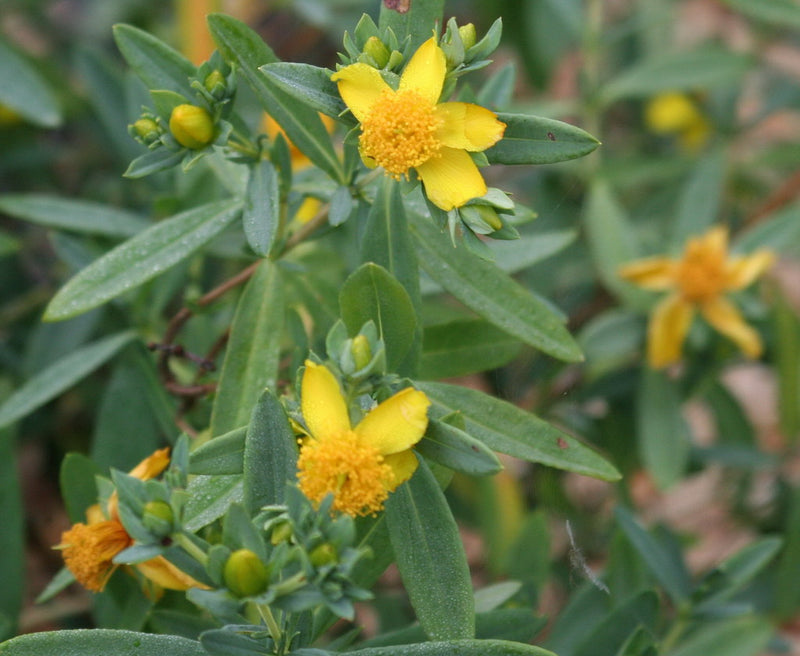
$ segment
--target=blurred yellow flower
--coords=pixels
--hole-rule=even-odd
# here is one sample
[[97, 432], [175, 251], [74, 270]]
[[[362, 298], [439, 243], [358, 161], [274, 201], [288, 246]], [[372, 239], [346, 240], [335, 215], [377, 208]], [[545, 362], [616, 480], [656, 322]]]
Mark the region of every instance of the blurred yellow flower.
[[[266, 113], [263, 116], [262, 126], [265, 132], [272, 141], [280, 134], [286, 140], [289, 150], [292, 171], [298, 171], [304, 169], [311, 165], [311, 161], [295, 144], [291, 142], [283, 129], [273, 117]], [[322, 114], [318, 114], [328, 132], [332, 133], [335, 127], [335, 121], [331, 118]]]
[[647, 128], [654, 133], [661, 135], [677, 135], [683, 149], [692, 152], [702, 147], [707, 141], [711, 133], [711, 127], [705, 116], [699, 110], [693, 100], [685, 94], [674, 92], [667, 92], [658, 95], [651, 99], [645, 107], [644, 118]]
[[422, 180], [428, 198], [441, 209], [448, 210], [464, 205], [470, 199], [485, 195], [487, 186], [469, 153], [482, 151], [492, 146], [503, 137], [505, 125], [489, 110], [474, 104], [455, 102], [439, 103], [447, 70], [445, 55], [433, 37], [421, 45], [408, 63], [401, 76], [398, 89], [394, 90], [386, 83], [378, 70], [364, 63], [351, 64], [337, 71], [331, 79], [337, 83], [341, 97], [361, 124], [360, 149], [362, 158], [368, 166], [380, 166], [395, 179], [406, 177], [410, 169], [415, 169]]
[[[61, 542], [56, 548], [60, 549], [66, 565], [81, 585], [94, 592], [101, 592], [117, 567], [113, 560], [115, 556], [133, 544], [133, 540], [119, 520], [116, 492], [107, 503], [108, 518], [97, 504], [87, 509], [87, 523], [77, 523], [62, 534]], [[164, 588], [183, 590], [193, 587], [205, 587], [196, 580], [179, 570], [161, 555], [134, 566], [141, 574], [154, 583]], [[169, 448], [164, 448], [155, 452], [131, 470], [130, 475], [141, 480], [147, 480], [160, 474], [169, 465]]]
[[696, 309], [717, 330], [735, 342], [747, 357], [756, 358], [762, 353], [762, 344], [758, 333], [747, 325], [736, 307], [725, 297], [725, 293], [744, 289], [771, 266], [775, 256], [770, 250], [762, 249], [748, 256], [729, 256], [728, 251], [728, 232], [726, 228], [717, 226], [701, 236], [689, 239], [682, 256], [677, 259], [660, 256], [643, 259], [624, 266], [620, 270], [621, 277], [647, 289], [672, 292], [658, 303], [649, 320], [647, 353], [648, 361], [653, 368], [661, 368], [679, 360], [682, 347]]
[[388, 494], [413, 475], [418, 463], [412, 448], [423, 436], [428, 424], [427, 413], [430, 402], [423, 392], [409, 388], [403, 389], [371, 410], [355, 427], [351, 427], [347, 405], [335, 376], [324, 366], [306, 360], [301, 386], [301, 411], [310, 435], [302, 441], [298, 463], [298, 486], [310, 500], [320, 503], [329, 493], [334, 496], [333, 509], [353, 516], [374, 514], [381, 510]]

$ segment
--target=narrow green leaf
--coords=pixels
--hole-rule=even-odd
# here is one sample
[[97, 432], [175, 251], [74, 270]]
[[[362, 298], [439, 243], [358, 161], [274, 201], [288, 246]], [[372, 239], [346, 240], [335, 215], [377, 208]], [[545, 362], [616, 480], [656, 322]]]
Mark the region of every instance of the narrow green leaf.
[[415, 446], [416, 450], [424, 456], [451, 469], [475, 476], [484, 476], [496, 474], [504, 468], [494, 454], [481, 442], [473, 438], [464, 431], [445, 422], [431, 419], [424, 438]]
[[703, 157], [691, 171], [690, 176], [679, 197], [675, 220], [672, 224], [670, 243], [673, 251], [680, 251], [689, 237], [703, 233], [717, 220], [721, 204], [726, 170], [726, 151], [722, 149], [715, 149]]
[[643, 626], [652, 631], [655, 627], [659, 609], [659, 597], [652, 589], [642, 592], [613, 609], [603, 621], [585, 638], [577, 649], [573, 652], [573, 656], [594, 656], [598, 654], [615, 654], [635, 632], [638, 628]]
[[246, 191], [242, 217], [244, 232], [249, 245], [256, 254], [262, 256], [267, 256], [275, 239], [280, 215], [280, 199], [278, 175], [272, 163], [267, 160], [262, 160], [251, 168]]
[[781, 28], [800, 29], [800, 7], [792, 0], [722, 0], [728, 6], [750, 17]]
[[481, 319], [465, 319], [427, 327], [424, 331], [422, 359], [420, 365], [419, 379], [437, 379], [460, 376], [495, 369], [508, 363], [520, 352], [521, 342], [493, 325]]
[[94, 202], [59, 197], [49, 194], [22, 193], [0, 195], [0, 210], [13, 217], [31, 222], [45, 227], [117, 237], [132, 237], [147, 228], [150, 224], [140, 216], [128, 211]]
[[97, 629], [79, 629], [26, 634], [0, 644], [0, 653], [4, 656], [76, 656], [161, 656], [168, 654], [172, 656], [207, 656], [199, 642], [176, 636], [146, 634], [132, 631]]
[[772, 635], [774, 630], [770, 622], [763, 618], [755, 616], [743, 616], [708, 624], [701, 627], [678, 646], [664, 653], [664, 656], [709, 656], [713, 655], [736, 656], [753, 656], [762, 652]]
[[277, 264], [265, 259], [245, 288], [239, 300], [233, 322], [212, 411], [211, 430], [213, 436], [223, 434], [248, 423], [255, 404], [265, 388], [275, 388], [278, 371], [284, 316], [283, 284]]
[[0, 407], [0, 428], [7, 426], [32, 412], [64, 392], [115, 355], [119, 350], [133, 340], [135, 336], [134, 332], [126, 331], [105, 338], [82, 347], [61, 358], [31, 378], [12, 394]]
[[96, 476], [101, 475], [101, 469], [88, 457], [79, 453], [67, 453], [61, 463], [59, 475], [59, 485], [69, 519], [73, 523], [86, 522], [85, 510], [98, 501], [98, 495]]
[[595, 150], [601, 144], [596, 138], [579, 128], [558, 120], [528, 115], [500, 113], [497, 117], [507, 125], [502, 140], [485, 152], [490, 164], [528, 165], [551, 164], [584, 156]]
[[265, 505], [283, 504], [287, 483], [295, 480], [297, 453], [295, 437], [282, 404], [270, 390], [263, 393], [254, 409], [247, 431], [244, 454], [244, 474], [243, 485], [245, 507], [253, 514], [257, 512]]
[[[715, 381], [704, 389], [703, 398], [712, 411], [717, 430], [719, 442], [725, 445], [734, 445], [755, 448], [756, 442], [753, 425], [737, 399], [722, 383]], [[794, 363], [799, 361], [795, 358]]]
[[673, 601], [678, 605], [687, 598], [691, 590], [691, 584], [689, 575], [682, 563], [676, 563], [666, 549], [646, 531], [642, 528], [631, 513], [623, 507], [617, 507], [614, 512], [617, 523], [639, 556], [647, 566], [654, 577], [663, 587]]
[[507, 333], [553, 356], [566, 361], [578, 361], [582, 358], [579, 348], [565, 327], [560, 317], [543, 301], [533, 295], [502, 272], [493, 264], [474, 257], [462, 247], [454, 248], [447, 235], [437, 230], [427, 218], [412, 213], [410, 217], [410, 229], [415, 239], [421, 266], [429, 275], [460, 301], [490, 322]]
[[0, 232], [0, 258], [8, 256], [17, 252], [21, 249], [21, 242], [17, 239], [4, 232]]
[[702, 90], [739, 82], [755, 61], [752, 57], [717, 48], [706, 48], [692, 51], [680, 51], [666, 55], [655, 56], [635, 64], [610, 82], [603, 88], [602, 99], [604, 103], [611, 103], [622, 98], [649, 96], [660, 92]]
[[684, 474], [688, 463], [691, 440], [688, 425], [682, 415], [681, 399], [675, 384], [661, 371], [644, 368], [636, 401], [637, 443], [642, 461], [660, 488], [665, 489], [680, 480]]
[[243, 426], [222, 435], [214, 437], [198, 447], [191, 452], [189, 470], [191, 474], [212, 475], [230, 475], [243, 473], [243, 463], [247, 426]]
[[403, 43], [404, 39], [410, 38], [410, 49], [413, 53], [422, 43], [432, 36], [435, 25], [443, 26], [444, 0], [427, 0], [423, 2], [415, 2], [411, 0], [383, 0], [379, 16], [379, 29], [390, 28], [398, 38], [399, 43]]
[[278, 62], [277, 57], [256, 32], [240, 21], [221, 14], [210, 14], [207, 20], [212, 36], [224, 58], [230, 63], [236, 65], [251, 87], [262, 106], [281, 126], [290, 140], [321, 169], [339, 183], [346, 184], [341, 163], [336, 154], [330, 137], [316, 110], [297, 100], [282, 89], [269, 77], [263, 74], [259, 69], [263, 65]]
[[[358, 651], [359, 656], [557, 656], [552, 652], [535, 646], [522, 643], [503, 640], [479, 640], [457, 640], [430, 642], [406, 645], [369, 648]], [[294, 652], [298, 656], [303, 656], [301, 651]]]
[[340, 97], [336, 84], [331, 80], [332, 70], [302, 63], [288, 62], [273, 62], [260, 67], [261, 72], [271, 80], [275, 86], [300, 101], [320, 112], [334, 118], [338, 118], [340, 114], [346, 110], [346, 106]]
[[388, 371], [395, 371], [408, 352], [413, 340], [416, 323], [416, 316], [408, 294], [399, 282], [381, 266], [371, 263], [366, 263], [349, 276], [342, 286], [339, 298], [342, 319], [346, 326], [350, 335], [355, 335], [365, 322], [373, 320], [386, 347]]
[[140, 178], [169, 169], [179, 164], [185, 156], [185, 150], [180, 150], [176, 151], [162, 147], [152, 151], [148, 151], [131, 161], [123, 176], [132, 179]]
[[17, 460], [15, 452], [15, 441], [11, 439], [10, 429], [0, 430], [0, 506], [3, 510], [3, 527], [0, 531], [0, 580], [4, 583], [0, 587], [0, 617], [6, 616], [9, 624], [5, 627], [0, 626], [0, 640], [12, 635], [16, 626], [23, 599], [25, 563], [24, 554], [25, 539], [22, 502], [17, 471]]
[[233, 503], [241, 503], [243, 499], [243, 484], [241, 475], [220, 475], [210, 476], [200, 475], [192, 479], [188, 487], [189, 498], [184, 509], [183, 524], [185, 529], [189, 531], [196, 531], [222, 517]]
[[795, 616], [800, 605], [800, 588], [797, 584], [797, 573], [800, 569], [800, 488], [796, 487], [791, 491], [781, 528], [785, 544], [776, 568], [775, 580], [774, 603], [775, 613], [778, 618], [786, 620]]
[[473, 637], [475, 632], [474, 601], [469, 570], [457, 526], [441, 488], [425, 462], [421, 460], [416, 472], [409, 481], [398, 488], [386, 502], [386, 516], [391, 540], [399, 570], [418, 620], [431, 640], [451, 640]]
[[773, 321], [775, 337], [775, 349], [778, 389], [778, 408], [781, 431], [787, 438], [795, 442], [800, 438], [800, 319], [784, 295], [777, 290], [773, 297]]
[[612, 481], [620, 478], [619, 472], [601, 456], [571, 436], [561, 431], [539, 418], [507, 402], [472, 389], [443, 383], [425, 382], [415, 382], [414, 386], [426, 393], [442, 414], [460, 412], [465, 420], [465, 431], [493, 450], [532, 462], [536, 462], [552, 467]]
[[793, 258], [800, 246], [800, 203], [794, 203], [782, 211], [770, 217], [768, 221], [761, 222], [743, 232], [738, 236], [733, 244], [733, 249], [739, 253], [750, 253], [759, 248], [768, 248], [780, 254], [785, 254]]
[[62, 121], [61, 109], [56, 97], [48, 84], [31, 64], [7, 44], [4, 40], [0, 38], [0, 104], [13, 111], [26, 120], [36, 125], [47, 128], [58, 127]]
[[54, 321], [76, 316], [142, 284], [167, 270], [199, 249], [239, 216], [241, 202], [226, 200], [197, 207], [160, 222], [110, 251], [77, 274], [52, 299], [45, 312], [44, 320]]
[[614, 308], [593, 317], [582, 329], [578, 336], [578, 341], [586, 357], [586, 367], [589, 378], [597, 378], [639, 358], [644, 322], [641, 317], [625, 310]]
[[196, 68], [191, 62], [178, 52], [151, 34], [131, 25], [119, 24], [114, 26], [113, 33], [118, 48], [129, 65], [150, 90], [168, 90], [182, 95], [190, 102], [197, 93], [190, 87], [189, 78], [196, 74]]

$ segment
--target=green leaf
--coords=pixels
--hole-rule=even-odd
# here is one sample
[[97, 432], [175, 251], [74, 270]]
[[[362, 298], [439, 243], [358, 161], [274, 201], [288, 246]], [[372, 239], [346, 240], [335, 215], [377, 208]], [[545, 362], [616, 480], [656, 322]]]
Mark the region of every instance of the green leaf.
[[20, 491], [15, 450], [15, 441], [11, 439], [10, 430], [0, 431], [0, 506], [3, 510], [3, 526], [0, 532], [0, 579], [3, 583], [0, 589], [0, 617], [8, 618], [8, 626], [0, 626], [0, 640], [13, 634], [21, 607], [23, 596], [25, 565], [25, 540], [22, 499]]
[[585, 355], [587, 374], [590, 379], [595, 379], [639, 358], [639, 351], [642, 341], [643, 323], [642, 318], [627, 311], [615, 308], [598, 314], [588, 321], [578, 335], [578, 341]]
[[3, 231], [4, 232], [0, 232], [0, 258], [2, 258], [20, 251], [22, 245], [21, 242]]
[[279, 365], [280, 347], [284, 321], [283, 285], [278, 267], [274, 262], [263, 260], [239, 300], [231, 328], [230, 336], [214, 402], [211, 420], [211, 436], [223, 434], [248, 423], [254, 406], [265, 388], [275, 388]]
[[474, 600], [469, 570], [457, 526], [441, 488], [425, 462], [421, 460], [415, 473], [409, 481], [398, 488], [386, 501], [386, 516], [392, 545], [399, 570], [418, 620], [431, 640], [453, 640], [475, 636]]
[[773, 320], [775, 340], [775, 355], [778, 389], [778, 408], [781, 431], [789, 440], [796, 442], [800, 434], [800, 319], [784, 294], [777, 291], [773, 296]]
[[189, 498], [184, 509], [183, 524], [185, 529], [189, 531], [197, 531], [223, 516], [232, 503], [241, 503], [243, 499], [243, 484], [241, 475], [220, 475], [210, 476], [200, 475], [192, 479], [188, 487]]
[[478, 319], [465, 319], [427, 327], [424, 331], [422, 359], [420, 365], [419, 379], [436, 379], [460, 376], [495, 369], [508, 363], [519, 353], [521, 346], [520, 341], [484, 320]]
[[627, 215], [607, 183], [598, 180], [591, 187], [583, 214], [583, 220], [592, 257], [603, 285], [631, 308], [644, 311], [648, 310], [652, 304], [653, 295], [623, 280], [618, 273], [620, 267], [640, 258], [640, 249], [635, 236], [635, 232]]
[[118, 48], [129, 65], [150, 90], [168, 90], [182, 95], [189, 101], [195, 98], [196, 93], [190, 86], [189, 78], [196, 74], [196, 67], [181, 54], [151, 34], [133, 26], [124, 24], [114, 25], [113, 34]]
[[704, 625], [694, 632], [676, 648], [665, 652], [663, 656], [753, 656], [760, 653], [766, 646], [774, 630], [770, 622], [764, 618], [753, 616], [745, 616]]
[[86, 456], [78, 453], [67, 453], [61, 463], [59, 475], [59, 485], [69, 518], [72, 523], [86, 522], [86, 509], [98, 502], [98, 493], [96, 481], [96, 476], [101, 475], [101, 470], [96, 463]]
[[[408, 645], [368, 648], [358, 651], [359, 656], [556, 656], [553, 652], [534, 646], [517, 642], [502, 640], [451, 640], [447, 641], [425, 642]], [[296, 656], [302, 656], [302, 651], [296, 651]]]
[[147, 228], [150, 224], [140, 216], [128, 211], [94, 202], [59, 197], [48, 194], [23, 193], [0, 195], [0, 210], [16, 218], [47, 227], [116, 237], [132, 237]]
[[242, 22], [221, 14], [210, 14], [207, 20], [212, 36], [224, 58], [230, 63], [236, 65], [251, 87], [262, 106], [281, 126], [292, 143], [321, 169], [339, 183], [345, 184], [342, 166], [336, 154], [330, 137], [316, 110], [295, 99], [259, 70], [261, 66], [279, 61], [274, 53], [263, 41], [259, 35]]
[[247, 431], [244, 454], [244, 471], [243, 488], [245, 505], [252, 514], [256, 513], [265, 505], [283, 504], [287, 483], [296, 479], [296, 470], [297, 450], [295, 446], [295, 437], [282, 404], [272, 392], [265, 390], [254, 409]]
[[737, 84], [755, 61], [751, 56], [738, 54], [718, 48], [706, 48], [692, 51], [681, 51], [644, 60], [627, 69], [606, 85], [602, 92], [602, 102], [611, 103], [623, 98], [649, 96], [660, 92], [705, 90], [725, 85]]
[[776, 616], [782, 620], [787, 620], [795, 616], [800, 605], [800, 588], [797, 584], [797, 573], [800, 569], [800, 488], [795, 487], [790, 493], [782, 524], [783, 534], [785, 545], [776, 567], [775, 579], [774, 606]]
[[680, 251], [689, 237], [704, 233], [717, 220], [722, 200], [726, 170], [726, 150], [716, 149], [704, 156], [694, 168], [678, 199], [678, 206], [669, 241], [673, 251]]
[[350, 335], [355, 335], [366, 322], [373, 320], [386, 347], [388, 371], [395, 371], [406, 355], [412, 343], [416, 326], [416, 317], [409, 295], [400, 283], [382, 267], [373, 263], [365, 263], [349, 276], [342, 286], [339, 298], [342, 319], [346, 326]]
[[271, 80], [276, 87], [312, 108], [326, 115], [337, 118], [347, 109], [339, 94], [337, 86], [331, 79], [332, 72], [328, 69], [302, 63], [288, 62], [273, 62], [260, 67], [260, 71]]
[[759, 248], [768, 248], [779, 254], [785, 254], [793, 258], [800, 246], [800, 203], [794, 203], [784, 210], [774, 215], [767, 221], [763, 221], [744, 231], [738, 236], [733, 244], [733, 250], [739, 253], [750, 253]]
[[406, 37], [410, 38], [410, 49], [413, 53], [422, 43], [432, 36], [435, 24], [443, 25], [444, 0], [427, 0], [423, 2], [415, 2], [411, 0], [384, 0], [381, 5], [378, 24], [380, 29], [391, 28], [401, 45]]
[[249, 245], [258, 256], [267, 256], [276, 237], [280, 214], [280, 199], [278, 175], [272, 163], [267, 160], [262, 160], [251, 168], [246, 191], [242, 217], [244, 232]]
[[475, 476], [484, 476], [496, 474], [504, 468], [497, 458], [484, 444], [458, 428], [445, 422], [431, 419], [424, 437], [415, 447], [417, 451], [427, 458], [435, 461], [451, 469]]
[[155, 150], [148, 151], [133, 160], [123, 174], [124, 177], [132, 179], [144, 177], [173, 167], [180, 163], [183, 159], [186, 151], [182, 150], [175, 151], [164, 147], [160, 147]]
[[62, 122], [61, 108], [49, 85], [29, 62], [9, 46], [4, 40], [0, 38], [0, 104], [11, 110], [27, 121], [39, 126], [49, 128], [58, 127]]
[[579, 348], [565, 327], [560, 317], [544, 302], [515, 282], [493, 264], [474, 257], [462, 247], [454, 248], [450, 242], [449, 237], [435, 228], [427, 218], [412, 213], [410, 228], [416, 242], [420, 264], [425, 271], [455, 297], [490, 322], [507, 333], [553, 356], [566, 361], [578, 361], [582, 358]]
[[161, 656], [168, 654], [172, 656], [207, 656], [199, 642], [176, 636], [155, 635], [129, 631], [97, 629], [92, 630], [80, 629], [26, 634], [0, 644], [0, 653], [4, 656], [76, 656]]
[[138, 286], [162, 273], [189, 256], [209, 241], [239, 216], [241, 202], [228, 200], [208, 204], [184, 212], [156, 224], [110, 251], [77, 274], [52, 299], [45, 312], [44, 320], [55, 321], [76, 316]]
[[747, 16], [784, 29], [800, 29], [800, 7], [792, 0], [722, 0], [725, 4]]
[[573, 653], [573, 656], [594, 656], [598, 654], [615, 654], [636, 631], [640, 627], [644, 626], [653, 631], [658, 618], [659, 604], [659, 597], [654, 591], [648, 590], [642, 592], [613, 609], [601, 623], [584, 639]]
[[443, 383], [415, 382], [414, 386], [427, 394], [441, 414], [460, 412], [465, 420], [465, 431], [493, 450], [529, 461], [606, 480], [614, 481], [620, 478], [619, 472], [598, 454], [577, 440], [535, 416], [507, 402], [472, 389]]
[[660, 488], [665, 489], [679, 481], [685, 473], [688, 463], [691, 438], [688, 425], [682, 415], [682, 402], [676, 385], [663, 372], [647, 368], [643, 368], [636, 404], [637, 443], [642, 461]]
[[191, 452], [189, 470], [191, 474], [212, 475], [225, 475], [242, 474], [247, 426], [243, 426], [209, 440], [198, 447]]
[[655, 578], [663, 587], [675, 604], [679, 604], [688, 598], [691, 588], [689, 575], [682, 563], [675, 562], [668, 551], [659, 542], [643, 529], [628, 510], [622, 507], [617, 507], [614, 512], [617, 523], [629, 541]]
[[37, 409], [56, 397], [106, 362], [135, 337], [134, 332], [126, 331], [105, 338], [82, 347], [63, 357], [31, 378], [13, 393], [0, 407], [0, 428], [7, 426]]
[[535, 116], [517, 114], [499, 113], [498, 118], [507, 125], [502, 139], [485, 153], [490, 163], [516, 165], [551, 164], [584, 156], [595, 150], [601, 144], [596, 138], [579, 128], [561, 121]]

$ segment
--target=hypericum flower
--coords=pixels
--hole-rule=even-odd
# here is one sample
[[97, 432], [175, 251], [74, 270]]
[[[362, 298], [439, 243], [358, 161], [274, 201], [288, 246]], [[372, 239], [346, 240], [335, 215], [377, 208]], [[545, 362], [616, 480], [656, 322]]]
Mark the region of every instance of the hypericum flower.
[[380, 166], [395, 179], [406, 178], [410, 169], [415, 169], [422, 180], [428, 199], [443, 210], [450, 210], [486, 193], [487, 187], [476, 165], [468, 153], [482, 151], [494, 145], [503, 135], [506, 126], [490, 110], [474, 104], [458, 102], [439, 102], [447, 70], [445, 54], [432, 37], [420, 46], [403, 71], [397, 90], [392, 89], [384, 80], [378, 70], [364, 63], [351, 64], [337, 71], [331, 79], [337, 83], [340, 95], [361, 125], [360, 150], [362, 158], [368, 166]]
[[301, 411], [310, 435], [303, 440], [298, 461], [298, 486], [308, 498], [319, 504], [329, 493], [334, 496], [333, 509], [355, 516], [373, 514], [381, 510], [389, 494], [412, 475], [418, 464], [412, 448], [422, 437], [427, 427], [427, 412], [430, 402], [423, 392], [410, 388], [403, 389], [371, 410], [355, 427], [351, 427], [347, 405], [336, 378], [325, 366], [306, 361], [301, 387]]
[[660, 256], [643, 259], [624, 266], [620, 270], [621, 277], [650, 290], [672, 290], [671, 294], [658, 303], [651, 317], [648, 329], [648, 361], [654, 369], [666, 366], [680, 359], [681, 349], [696, 309], [717, 330], [735, 342], [748, 357], [756, 358], [762, 353], [762, 344], [758, 333], [747, 325], [737, 308], [724, 296], [726, 292], [744, 289], [772, 265], [775, 256], [770, 250], [762, 249], [748, 256], [728, 256], [728, 230], [718, 225], [702, 236], [688, 239], [682, 258], [676, 259]]
[[[117, 567], [113, 560], [116, 555], [133, 544], [133, 540], [125, 529], [119, 518], [117, 507], [118, 503], [115, 493], [107, 504], [107, 517], [97, 504], [87, 509], [87, 523], [77, 523], [62, 534], [61, 542], [56, 548], [61, 549], [65, 564], [81, 585], [94, 592], [101, 592]], [[143, 576], [164, 588], [183, 590], [203, 585], [178, 569], [161, 555], [134, 566]], [[169, 464], [169, 448], [164, 448], [155, 452], [131, 470], [130, 475], [141, 480], [147, 480], [160, 474]]]
[[710, 136], [711, 128], [706, 118], [697, 107], [693, 100], [683, 93], [673, 92], [665, 92], [654, 97], [647, 103], [644, 114], [645, 122], [649, 130], [657, 134], [666, 135], [677, 135], [681, 145], [686, 151], [695, 151], [704, 145]]

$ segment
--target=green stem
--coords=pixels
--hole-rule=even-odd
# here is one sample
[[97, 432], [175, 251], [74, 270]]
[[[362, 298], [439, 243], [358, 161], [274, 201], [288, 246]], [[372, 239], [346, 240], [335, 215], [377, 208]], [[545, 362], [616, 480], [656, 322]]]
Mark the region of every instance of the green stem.
[[687, 627], [689, 619], [689, 611], [688, 607], [680, 607], [678, 610], [678, 616], [676, 620], [661, 643], [659, 651], [662, 653], [668, 653], [683, 634]]
[[178, 533], [172, 536], [175, 543], [176, 543], [180, 546], [196, 560], [204, 566], [207, 564], [208, 558], [207, 554], [199, 547], [184, 533]]
[[277, 648], [280, 648], [283, 633], [270, 608], [264, 604], [257, 604], [256, 606], [261, 617], [264, 621], [273, 640]]

